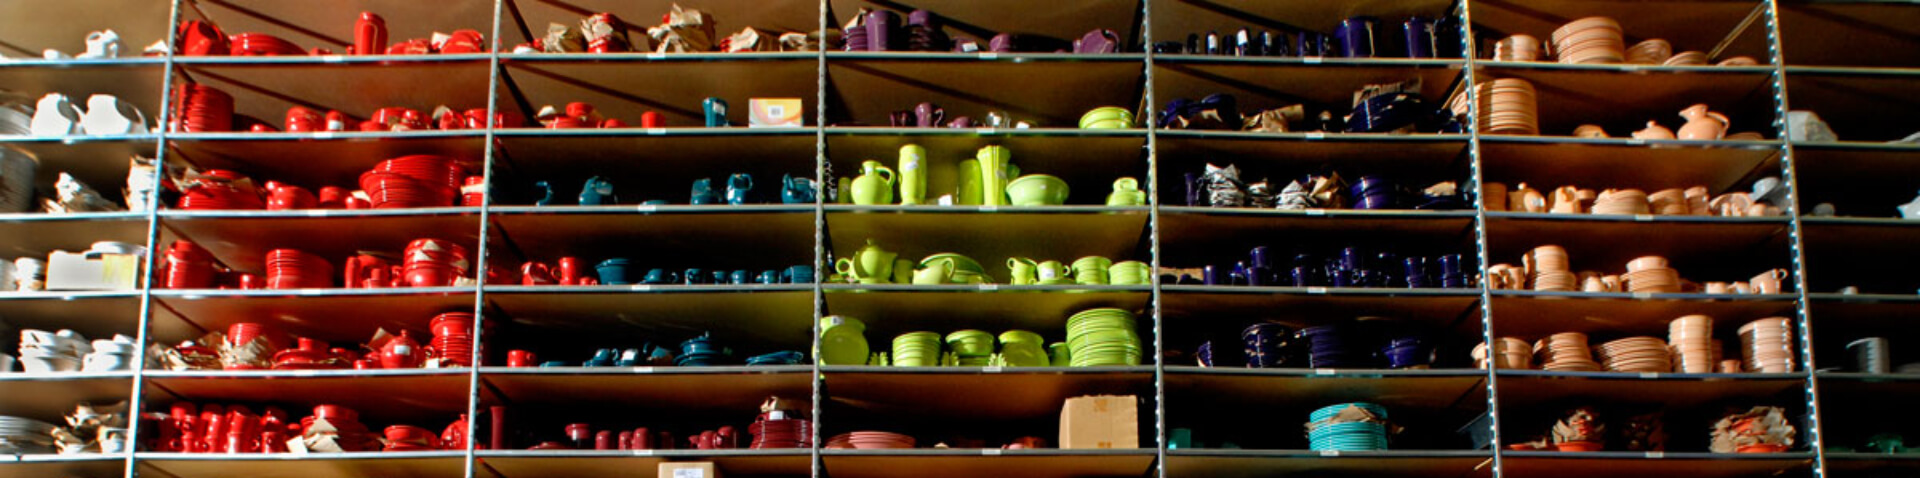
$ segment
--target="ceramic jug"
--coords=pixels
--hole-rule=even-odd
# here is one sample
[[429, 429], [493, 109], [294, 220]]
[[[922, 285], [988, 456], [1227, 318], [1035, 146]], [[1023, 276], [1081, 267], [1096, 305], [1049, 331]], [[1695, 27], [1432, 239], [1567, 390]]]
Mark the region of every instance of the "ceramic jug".
[[1632, 133], [1632, 137], [1636, 139], [1652, 139], [1656, 140], [1671, 139], [1675, 139], [1674, 133], [1670, 130], [1660, 125], [1654, 121], [1649, 121], [1646, 128]]
[[866, 245], [849, 257], [841, 258], [835, 262], [835, 270], [861, 283], [868, 284], [875, 284], [884, 283], [891, 279], [894, 262], [899, 254], [886, 251], [878, 246], [870, 239]]
[[1113, 190], [1107, 200], [1107, 206], [1137, 206], [1145, 204], [1145, 192], [1138, 189], [1138, 180], [1130, 177], [1123, 177], [1113, 182]]
[[908, 144], [900, 148], [898, 161], [899, 186], [902, 205], [919, 205], [926, 203], [927, 174], [924, 163], [927, 152], [925, 148], [916, 144]]
[[1678, 131], [1678, 138], [1685, 140], [1718, 140], [1725, 137], [1730, 121], [1726, 116], [1720, 113], [1709, 111], [1707, 104], [1696, 104], [1681, 111], [1680, 116], [1688, 120]]
[[816, 190], [813, 179], [787, 175], [783, 177], [782, 201], [787, 204], [796, 204], [813, 203], [816, 199]]
[[917, 285], [939, 285], [948, 283], [956, 264], [955, 260], [949, 257], [944, 257], [933, 261], [930, 261], [922, 268], [914, 272], [911, 283]]
[[690, 204], [697, 205], [711, 205], [720, 202], [713, 189], [711, 178], [701, 178], [693, 182], [691, 196]]
[[1031, 259], [1015, 257], [1016, 258], [1009, 258], [1007, 264], [1011, 271], [1009, 282], [1013, 285], [1029, 285], [1036, 284], [1038, 280], [1036, 276], [1037, 272], [1037, 263]]
[[972, 159], [967, 159], [959, 162], [958, 167], [956, 198], [956, 204], [970, 206], [981, 205], [983, 194], [979, 161]]
[[134, 106], [112, 95], [96, 94], [89, 97], [87, 110], [81, 117], [82, 128], [86, 133], [99, 135], [146, 133], [147, 128], [144, 115]]
[[107, 30], [91, 32], [86, 38], [87, 50], [75, 57], [82, 59], [96, 59], [117, 58], [122, 48], [121, 39], [115, 30], [107, 29]]
[[1006, 186], [1011, 175], [1009, 171], [1010, 161], [1010, 152], [1005, 146], [990, 145], [981, 148], [976, 155], [980, 170], [982, 197], [981, 205], [990, 206], [1003, 206], [1009, 204], [1006, 192]]
[[583, 185], [578, 204], [582, 206], [605, 205], [617, 203], [617, 199], [614, 195], [613, 187], [611, 183], [603, 178], [595, 176], [588, 179]]
[[754, 186], [752, 175], [745, 173], [737, 173], [730, 176], [728, 180], [726, 194], [726, 202], [731, 205], [741, 205], [747, 203], [750, 193]]
[[861, 205], [883, 205], [892, 203], [893, 188], [896, 183], [896, 173], [891, 169], [886, 167], [877, 161], [869, 160], [862, 163], [862, 174], [852, 180], [851, 190], [853, 197], [853, 203]]

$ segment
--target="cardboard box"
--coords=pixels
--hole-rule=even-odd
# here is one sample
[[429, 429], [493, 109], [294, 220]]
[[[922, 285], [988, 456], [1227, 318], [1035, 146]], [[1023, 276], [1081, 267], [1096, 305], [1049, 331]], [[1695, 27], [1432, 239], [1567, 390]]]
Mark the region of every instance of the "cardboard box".
[[802, 100], [797, 98], [750, 98], [749, 103], [749, 127], [800, 127], [804, 125], [803, 115], [804, 109]]
[[135, 290], [140, 270], [140, 256], [128, 254], [84, 253], [71, 253], [63, 251], [55, 251], [49, 255], [46, 271], [46, 289], [52, 291], [95, 290]]
[[1071, 398], [1065, 401], [1061, 415], [1059, 445], [1060, 449], [1124, 449], [1139, 448], [1139, 429], [1138, 398], [1130, 395], [1117, 396], [1088, 396]]
[[714, 462], [663, 462], [658, 465], [658, 478], [720, 478]]

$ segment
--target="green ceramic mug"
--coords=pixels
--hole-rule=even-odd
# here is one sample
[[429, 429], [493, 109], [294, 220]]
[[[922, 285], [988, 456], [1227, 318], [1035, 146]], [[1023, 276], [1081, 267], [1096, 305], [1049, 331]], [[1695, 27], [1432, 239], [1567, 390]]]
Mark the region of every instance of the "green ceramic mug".
[[1036, 268], [1036, 274], [1038, 282], [1045, 283], [1050, 281], [1067, 280], [1071, 280], [1072, 268], [1059, 262], [1050, 260], [1039, 263]]
[[1145, 192], [1138, 189], [1138, 180], [1131, 177], [1123, 177], [1113, 182], [1113, 189], [1107, 200], [1107, 205], [1116, 207], [1129, 206], [1139, 206], [1145, 204]]
[[1124, 261], [1115, 263], [1108, 268], [1108, 275], [1109, 283], [1113, 285], [1146, 285], [1150, 283], [1149, 266], [1143, 262], [1135, 261]]
[[1007, 264], [1011, 271], [1009, 282], [1013, 285], [1031, 285], [1038, 282], [1037, 273], [1037, 263], [1031, 259], [1015, 257], [1017, 258], [1009, 258]]

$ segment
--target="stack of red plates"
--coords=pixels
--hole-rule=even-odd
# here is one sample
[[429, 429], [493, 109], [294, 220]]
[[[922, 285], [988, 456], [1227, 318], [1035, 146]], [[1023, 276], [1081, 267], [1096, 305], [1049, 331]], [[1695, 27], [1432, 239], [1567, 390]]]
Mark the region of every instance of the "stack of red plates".
[[453, 205], [460, 194], [460, 188], [465, 182], [465, 171], [452, 159], [438, 156], [426, 155], [412, 155], [380, 162], [373, 170], [363, 174], [360, 179], [361, 187], [368, 195], [375, 208], [444, 207]]
[[232, 130], [234, 109], [233, 97], [223, 92], [203, 85], [192, 83], [183, 83], [175, 92], [173, 100], [176, 109], [172, 126], [175, 131], [186, 132], [219, 132]]
[[441, 359], [442, 365], [471, 366], [473, 353], [474, 342], [472, 334], [474, 315], [469, 312], [449, 312], [440, 314], [431, 321], [430, 328], [433, 334], [433, 338], [429, 345], [432, 352]]
[[915, 444], [914, 438], [902, 434], [879, 431], [857, 431], [849, 433], [838, 435], [828, 441], [826, 448], [839, 449], [899, 449], [914, 448]]
[[296, 249], [275, 249], [268, 253], [266, 262], [268, 289], [332, 288], [331, 279], [332, 266], [325, 260], [317, 256]]
[[207, 170], [201, 177], [181, 183], [183, 192], [178, 204], [181, 209], [194, 210], [225, 210], [262, 209], [266, 206], [255, 189], [238, 187], [233, 183], [247, 178], [239, 173], [226, 170]]
[[297, 45], [283, 39], [262, 33], [249, 32], [229, 35], [229, 44], [230, 54], [238, 56], [303, 56], [309, 53]]
[[452, 242], [438, 239], [419, 239], [410, 243], [404, 253], [403, 271], [406, 283], [413, 287], [441, 287], [454, 285], [455, 280], [465, 275], [469, 266], [468, 254], [465, 248]]
[[173, 243], [166, 253], [164, 280], [166, 289], [210, 288], [214, 286], [215, 271], [213, 267], [213, 258], [209, 252], [188, 241], [182, 240]]
[[749, 448], [758, 449], [811, 448], [811, 421], [794, 419], [782, 419], [761, 421], [751, 424], [748, 431], [755, 436]]

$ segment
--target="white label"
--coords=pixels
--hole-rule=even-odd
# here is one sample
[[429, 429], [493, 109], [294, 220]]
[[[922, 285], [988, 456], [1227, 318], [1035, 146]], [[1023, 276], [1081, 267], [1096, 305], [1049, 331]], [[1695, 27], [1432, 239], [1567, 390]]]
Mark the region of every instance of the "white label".
[[979, 54], [979, 58], [982, 60], [997, 60], [998, 56], [997, 52], [984, 52]]
[[298, 295], [309, 296], [325, 294], [327, 292], [326, 289], [309, 288], [305, 289], [299, 289], [297, 293]]
[[645, 457], [650, 456], [654, 456], [655, 452], [649, 449], [650, 450], [632, 450], [632, 455]]
[[673, 470], [673, 478], [706, 478], [703, 469], [693, 468], [681, 468]]
[[1322, 63], [1323, 57], [1317, 56], [1311, 56], [1309, 57], [1303, 57], [1302, 59], [1304, 63], [1309, 64], [1317, 64]]
[[987, 135], [996, 133], [996, 128], [987, 127], [985, 128], [976, 128], [975, 130], [976, 134]]
[[654, 52], [646, 55], [647, 60], [663, 60], [667, 58], [666, 54], [662, 52]]
[[1337, 375], [1337, 370], [1329, 368], [1323, 368], [1319, 369], [1315, 369], [1316, 375]]
[[1312, 294], [1325, 294], [1328, 292], [1327, 287], [1313, 286], [1311, 287], [1307, 287], [1307, 293]]
[[655, 212], [657, 208], [656, 205], [646, 204], [636, 206], [636, 211], [643, 213], [651, 213]]
[[845, 322], [845, 318], [838, 316], [831, 316], [826, 318], [826, 325], [830, 327], [843, 325]]
[[979, 290], [984, 291], [996, 291], [998, 288], [998, 284], [986, 284], [982, 283], [984, 284], [979, 284]]
[[1664, 452], [1660, 451], [1650, 451], [1645, 453], [1645, 457], [1649, 459], [1660, 459], [1664, 458]]
[[1303, 212], [1309, 216], [1324, 216], [1326, 213], [1324, 209], [1307, 209]]
[[1319, 454], [1323, 457], [1338, 457], [1340, 454], [1339, 450], [1320, 450]]
[[329, 210], [319, 209], [314, 210], [310, 210], [306, 211], [304, 215], [308, 217], [325, 217], [330, 215]]
[[637, 284], [631, 286], [630, 290], [637, 292], [643, 292], [651, 290], [651, 285], [645, 284]]
[[1640, 222], [1649, 222], [1655, 220], [1655, 216], [1648, 214], [1634, 214], [1634, 220]]
[[995, 448], [982, 449], [982, 456], [998, 456], [1002, 454], [1002, 450]]
[[1661, 375], [1657, 372], [1643, 372], [1638, 376], [1643, 379], [1658, 379]]
[[339, 63], [344, 61], [344, 56], [340, 55], [324, 55], [320, 57], [322, 62], [327, 63]]
[[1630, 145], [1645, 145], [1646, 141], [1642, 139], [1637, 138], [1627, 139], [1626, 143]]
[[633, 373], [640, 374], [649, 374], [655, 371], [655, 367], [634, 367], [632, 370]]
[[664, 128], [645, 128], [645, 134], [650, 135], [664, 135], [665, 133]]
[[1002, 367], [998, 366], [987, 366], [982, 368], [982, 373], [998, 373], [1002, 371]]
[[1654, 293], [1648, 292], [1633, 292], [1631, 297], [1638, 299], [1649, 299], [1654, 297]]
[[1316, 140], [1325, 139], [1326, 135], [1324, 132], [1314, 131], [1316, 132], [1309, 132], [1305, 133], [1305, 138], [1311, 140]]
[[335, 131], [321, 131], [313, 134], [314, 138], [319, 139], [330, 139], [335, 137]]
[[981, 212], [997, 212], [999, 206], [982, 206], [980, 209]]

